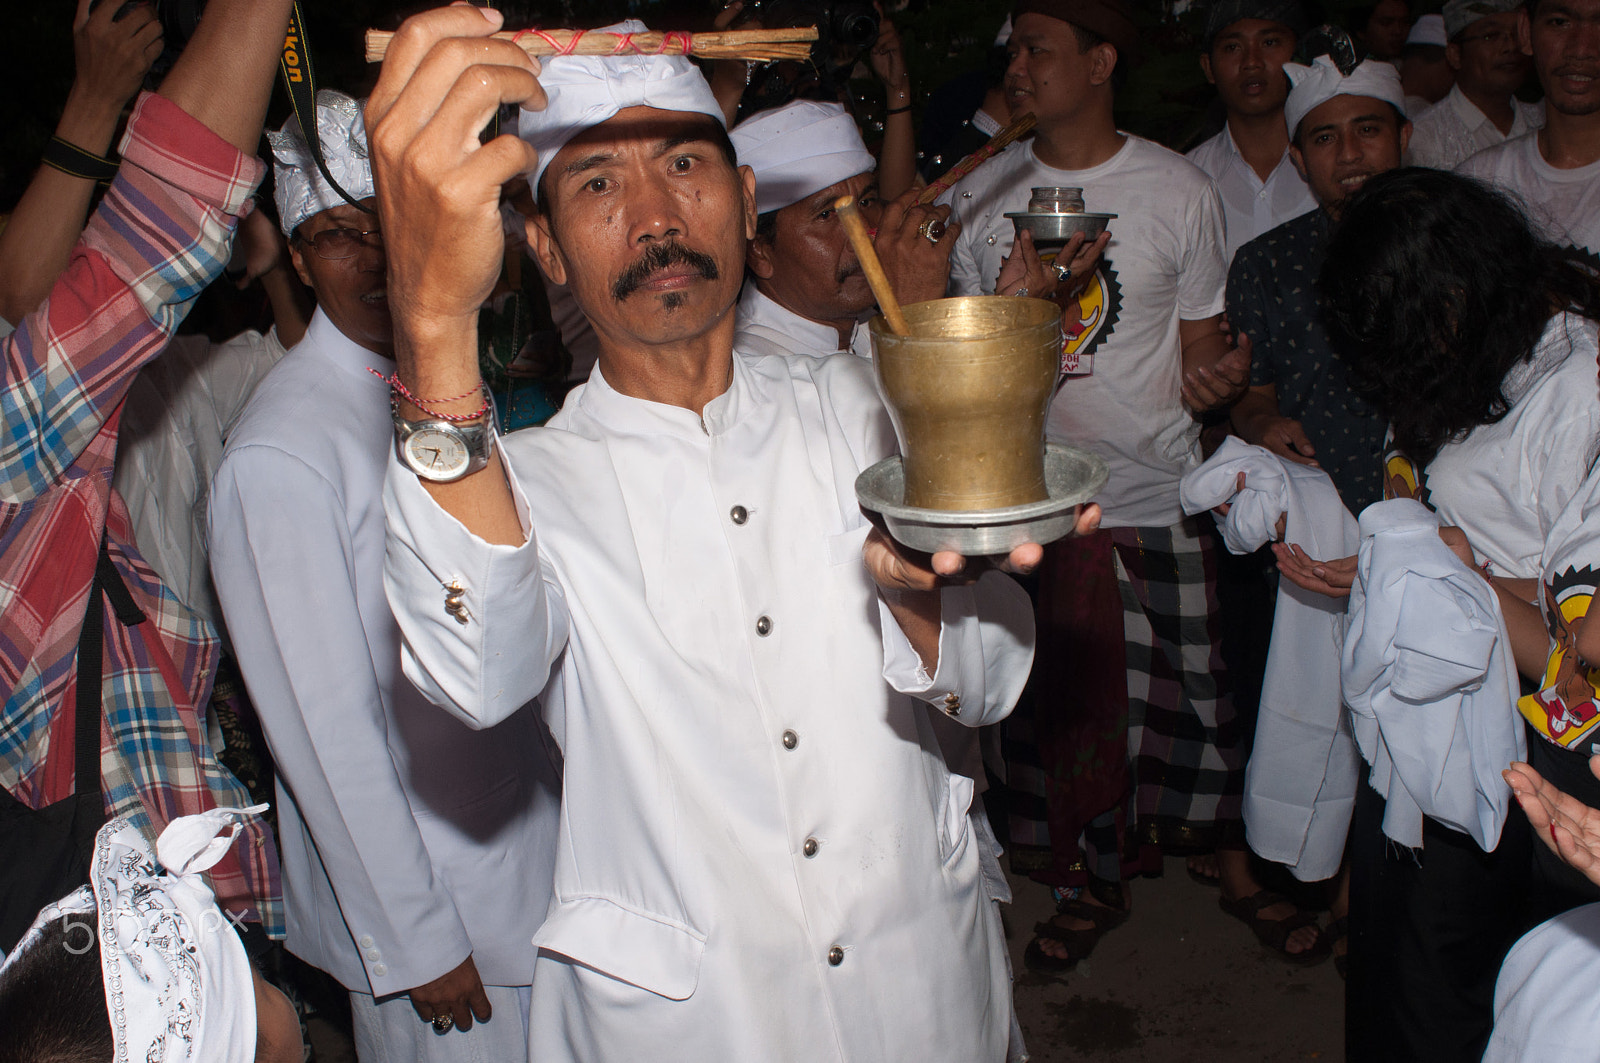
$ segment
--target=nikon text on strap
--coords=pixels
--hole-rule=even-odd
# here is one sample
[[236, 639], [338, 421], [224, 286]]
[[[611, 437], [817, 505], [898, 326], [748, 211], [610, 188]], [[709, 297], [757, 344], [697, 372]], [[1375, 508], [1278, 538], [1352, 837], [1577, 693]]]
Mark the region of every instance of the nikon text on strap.
[[348, 203], [367, 213], [375, 213], [372, 209], [351, 196], [332, 176], [325, 162], [321, 146], [316, 111], [316, 91], [313, 67], [300, 1], [295, 0], [281, 55], [281, 68], [286, 89], [313, 159], [322, 176], [333, 190]]

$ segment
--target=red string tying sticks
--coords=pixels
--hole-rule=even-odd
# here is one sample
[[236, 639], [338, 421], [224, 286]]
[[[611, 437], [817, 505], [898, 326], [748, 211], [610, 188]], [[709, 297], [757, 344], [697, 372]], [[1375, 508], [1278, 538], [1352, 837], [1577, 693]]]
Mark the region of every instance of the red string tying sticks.
[[[653, 55], [690, 55], [692, 48], [692, 34], [684, 31], [666, 31], [653, 48], [647, 48], [635, 39], [637, 33], [629, 32], [611, 34], [615, 39], [610, 55], [636, 54]], [[536, 37], [546, 43], [556, 55], [572, 55], [577, 53], [579, 43], [588, 31], [580, 30], [571, 31], [571, 37], [564, 43], [550, 33], [541, 29], [531, 28], [518, 31], [511, 36], [514, 43], [528, 36]]]

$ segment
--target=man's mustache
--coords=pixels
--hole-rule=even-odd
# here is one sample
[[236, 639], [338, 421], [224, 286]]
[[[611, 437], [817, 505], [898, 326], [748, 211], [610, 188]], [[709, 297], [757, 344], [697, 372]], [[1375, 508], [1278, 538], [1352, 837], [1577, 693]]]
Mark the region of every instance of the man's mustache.
[[652, 245], [613, 282], [612, 297], [620, 303], [636, 292], [652, 275], [673, 265], [686, 265], [697, 271], [706, 280], [718, 280], [719, 271], [716, 261], [707, 254], [687, 247], [675, 241]]

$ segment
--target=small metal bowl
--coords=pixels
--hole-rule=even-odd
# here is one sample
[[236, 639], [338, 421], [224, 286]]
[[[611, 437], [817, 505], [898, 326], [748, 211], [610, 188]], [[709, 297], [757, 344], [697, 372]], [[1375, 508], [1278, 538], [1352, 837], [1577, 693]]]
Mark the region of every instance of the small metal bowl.
[[1119, 215], [1102, 213], [1048, 213], [1013, 212], [1003, 215], [1013, 221], [1017, 231], [1027, 230], [1031, 232], [1036, 245], [1064, 244], [1076, 233], [1085, 233], [1087, 239], [1093, 239], [1106, 230], [1109, 221]]

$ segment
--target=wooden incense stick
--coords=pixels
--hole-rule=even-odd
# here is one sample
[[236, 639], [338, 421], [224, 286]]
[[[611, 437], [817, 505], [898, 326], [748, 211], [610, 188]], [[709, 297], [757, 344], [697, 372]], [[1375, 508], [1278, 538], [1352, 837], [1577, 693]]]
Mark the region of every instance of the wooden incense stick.
[[[810, 57], [811, 43], [818, 38], [815, 26], [776, 29], [693, 33], [675, 31], [665, 32], [618, 33], [565, 29], [504, 31], [493, 34], [494, 38], [513, 41], [531, 56], [576, 55], [595, 56], [632, 54], [655, 55], [692, 55], [703, 58], [756, 61], [805, 60]], [[394, 33], [369, 29], [365, 34], [367, 62], [382, 62]]]
[[893, 333], [904, 336], [910, 335], [910, 330], [900, 306], [873, 246], [857, 207], [856, 198], [848, 195], [839, 198], [835, 204], [854, 250], [884, 317]]
[[918, 205], [929, 206], [940, 195], [1009, 145], [1032, 131], [1036, 120], [1032, 113], [1025, 113], [999, 132], [982, 147], [963, 159], [938, 179], [930, 184], [918, 198]]

